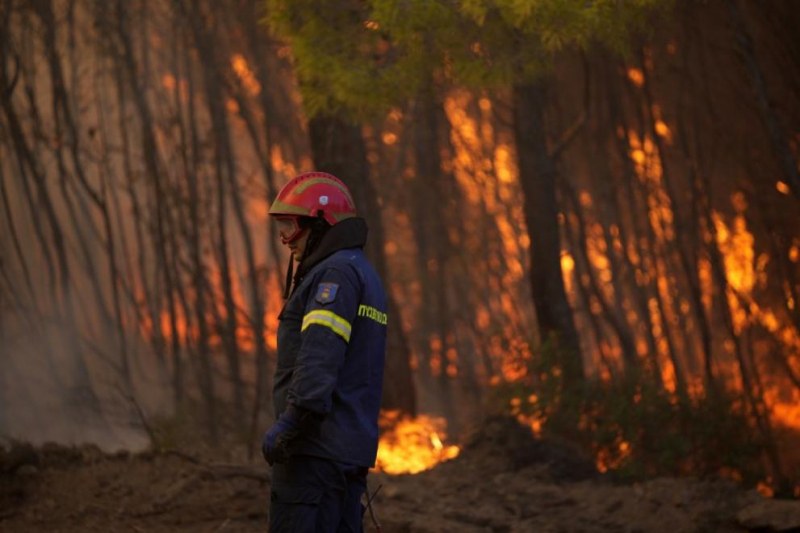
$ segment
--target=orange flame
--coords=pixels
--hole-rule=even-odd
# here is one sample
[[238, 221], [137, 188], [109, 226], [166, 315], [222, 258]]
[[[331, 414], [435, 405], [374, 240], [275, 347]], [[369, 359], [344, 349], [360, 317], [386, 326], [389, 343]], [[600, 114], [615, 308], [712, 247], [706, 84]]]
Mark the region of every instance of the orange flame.
[[597, 453], [595, 464], [599, 472], [603, 473], [616, 468], [623, 464], [624, 460], [631, 455], [632, 450], [629, 442], [617, 437], [615, 444], [612, 448], [606, 449], [600, 449]]
[[442, 462], [456, 457], [461, 450], [458, 446], [445, 444], [446, 435], [445, 431], [446, 423], [443, 418], [421, 415], [415, 418], [403, 417], [399, 410], [388, 410], [381, 414], [382, 435], [380, 439], [376, 464], [376, 470], [392, 474], [414, 474], [430, 469]]

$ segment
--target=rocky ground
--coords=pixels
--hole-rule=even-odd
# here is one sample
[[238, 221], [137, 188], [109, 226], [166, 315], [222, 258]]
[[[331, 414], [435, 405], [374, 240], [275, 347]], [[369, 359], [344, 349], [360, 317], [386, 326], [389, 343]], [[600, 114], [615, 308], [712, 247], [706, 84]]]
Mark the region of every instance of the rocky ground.
[[[459, 457], [422, 474], [394, 476], [374, 472], [369, 478], [370, 490], [374, 493], [373, 510], [383, 532], [693, 532], [800, 531], [800, 501], [772, 500], [728, 482], [662, 478], [631, 485], [618, 485], [596, 474], [591, 463], [551, 442], [536, 439], [508, 419], [495, 419], [487, 422], [464, 447]], [[224, 463], [179, 452], [108, 455], [93, 447], [68, 448], [51, 445], [36, 448], [20, 444], [0, 451], [0, 532], [103, 532], [114, 531], [153, 532], [266, 531], [269, 470], [260, 463]], [[377, 531], [375, 524], [367, 515], [365, 531]]]

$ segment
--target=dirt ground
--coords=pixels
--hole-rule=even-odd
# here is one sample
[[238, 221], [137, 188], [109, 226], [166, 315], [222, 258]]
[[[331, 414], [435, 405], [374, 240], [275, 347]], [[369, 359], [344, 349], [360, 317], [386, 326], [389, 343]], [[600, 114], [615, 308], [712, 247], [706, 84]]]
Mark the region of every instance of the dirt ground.
[[[537, 440], [507, 419], [489, 420], [464, 447], [459, 457], [422, 474], [394, 476], [373, 472], [369, 481], [376, 518], [383, 532], [687, 532], [800, 531], [800, 501], [771, 500], [727, 482], [686, 479], [656, 479], [633, 485], [617, 485], [597, 474], [590, 463], [555, 443]], [[18, 445], [0, 451], [0, 531], [8, 533], [39, 531], [66, 532], [132, 531], [137, 532], [253, 532], [266, 530], [270, 470], [261, 463], [223, 463], [179, 452], [108, 455], [91, 446], [72, 448], [48, 445], [39, 448]], [[378, 531], [368, 514], [365, 520], [366, 532]]]

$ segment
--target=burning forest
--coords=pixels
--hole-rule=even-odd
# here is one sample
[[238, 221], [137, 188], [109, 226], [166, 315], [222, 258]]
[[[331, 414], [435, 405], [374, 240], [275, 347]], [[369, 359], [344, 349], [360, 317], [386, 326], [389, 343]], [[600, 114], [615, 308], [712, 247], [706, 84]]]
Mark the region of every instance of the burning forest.
[[[771, 498], [800, 499], [800, 55], [793, 37], [800, 10], [789, 2], [637, 1], [604, 10], [600, 2], [430, 2], [428, 8], [379, 0], [338, 2], [135, 0], [7, 0], [0, 4], [0, 441], [4, 450], [32, 446], [42, 469], [64, 459], [46, 446], [97, 446], [100, 454], [156, 454], [150, 461], [224, 462], [229, 470], [196, 470], [198, 480], [242, 476], [263, 483], [258, 445], [273, 416], [272, 385], [289, 255], [268, 212], [280, 188], [297, 173], [318, 168], [344, 180], [370, 229], [365, 251], [384, 281], [388, 295], [388, 344], [378, 455], [373, 475], [383, 482], [395, 523], [424, 478], [444, 492], [458, 465], [488, 480], [490, 447], [476, 440], [499, 416], [515, 420], [530, 436], [496, 440], [509, 463], [491, 463], [500, 473], [526, 467], [534, 480], [545, 474], [532, 449], [551, 455], [550, 469], [566, 457], [541, 443], [560, 442], [582, 459], [579, 470], [633, 484], [663, 477], [720, 480]], [[9, 491], [0, 489], [0, 526], [24, 528], [6, 508]], [[493, 527], [470, 514], [473, 527]], [[74, 462], [95, 465], [82, 451]], [[265, 490], [236, 487], [254, 497]]]

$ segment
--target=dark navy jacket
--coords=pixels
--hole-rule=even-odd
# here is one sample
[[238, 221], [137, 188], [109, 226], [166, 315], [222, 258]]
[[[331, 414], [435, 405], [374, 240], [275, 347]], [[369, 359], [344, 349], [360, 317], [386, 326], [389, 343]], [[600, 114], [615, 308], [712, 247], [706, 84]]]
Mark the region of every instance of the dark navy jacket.
[[361, 249], [366, 239], [366, 227], [361, 219], [348, 219], [332, 227], [324, 237], [311, 263], [298, 282], [279, 317], [277, 363], [273, 393], [276, 416], [280, 416], [289, 403], [300, 409], [314, 413], [315, 423], [306, 426], [299, 436], [291, 442], [290, 451], [293, 455], [310, 455], [366, 467], [374, 466], [379, 438], [377, 422], [380, 407], [385, 356], [387, 319], [386, 296], [380, 280]]

